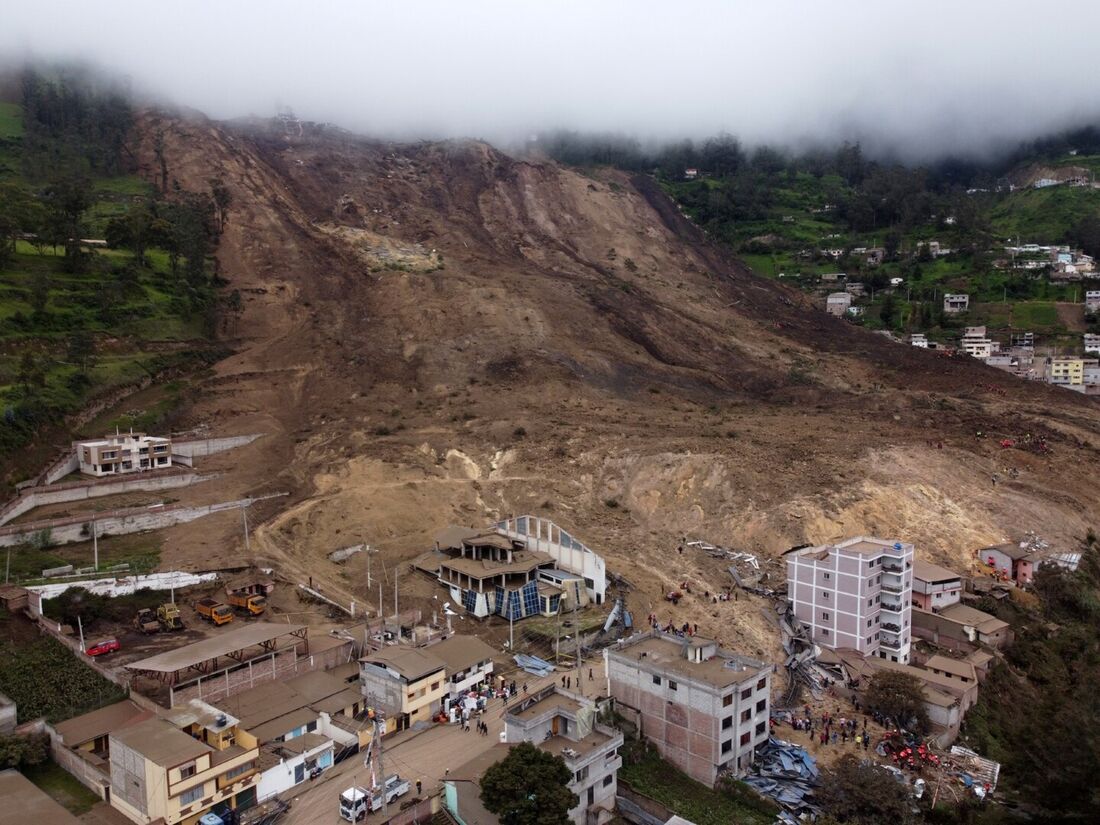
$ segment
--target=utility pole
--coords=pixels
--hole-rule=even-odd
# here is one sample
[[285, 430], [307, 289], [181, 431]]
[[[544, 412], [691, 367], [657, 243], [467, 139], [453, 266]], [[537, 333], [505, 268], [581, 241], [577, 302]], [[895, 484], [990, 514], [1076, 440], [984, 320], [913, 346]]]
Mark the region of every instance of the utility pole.
[[394, 614], [395, 618], [399, 615], [398, 602], [398, 568], [394, 567]]
[[509, 652], [514, 654], [514, 614], [510, 609], [509, 614]]
[[78, 626], [80, 641], [80, 648], [82, 653], [85, 652], [85, 647], [84, 636], [82, 628], [82, 621], [80, 616], [78, 613]]
[[250, 547], [249, 532], [247, 516], [247, 508], [252, 502], [251, 497], [243, 502], [242, 503], [241, 509], [246, 552], [250, 552]]
[[380, 782], [381, 786], [381, 791], [383, 822], [387, 817], [387, 813], [388, 803], [386, 789], [386, 779], [384, 771], [383, 752], [383, 743], [382, 724], [380, 720], [376, 719], [376, 724], [375, 729], [377, 741], [377, 770], [376, 781]]
[[[575, 656], [577, 673], [576, 678], [578, 686], [582, 685], [581, 678], [581, 659], [582, 655], [581, 642], [581, 630], [576, 618], [577, 603], [580, 599], [575, 597], [573, 609], [573, 627], [576, 638], [576, 651]], [[574, 584], [574, 587], [579, 590], [579, 585]]]
[[98, 573], [98, 555], [97, 524], [93, 513], [92, 520], [92, 535], [93, 541], [94, 563], [94, 568]]
[[383, 586], [381, 580], [378, 584], [379, 595], [378, 599], [379, 609], [379, 616], [381, 619], [384, 615], [383, 596]]

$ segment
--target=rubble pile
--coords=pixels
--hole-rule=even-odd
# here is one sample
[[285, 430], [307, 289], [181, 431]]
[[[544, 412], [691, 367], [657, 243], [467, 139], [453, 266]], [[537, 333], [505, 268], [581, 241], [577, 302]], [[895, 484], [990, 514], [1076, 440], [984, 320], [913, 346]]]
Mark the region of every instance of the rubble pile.
[[752, 773], [744, 777], [743, 781], [763, 795], [772, 799], [785, 809], [796, 816], [806, 813], [816, 815], [820, 810], [812, 801], [814, 787], [820, 779], [820, 771], [814, 758], [804, 748], [771, 736], [767, 743], [758, 750]]
[[773, 559], [762, 559], [751, 553], [736, 551], [700, 540], [690, 540], [685, 542], [685, 546], [697, 549], [714, 558], [732, 562], [728, 569], [730, 574], [737, 586], [748, 592], [771, 598], [777, 597], [786, 591], [785, 576], [778, 561]]

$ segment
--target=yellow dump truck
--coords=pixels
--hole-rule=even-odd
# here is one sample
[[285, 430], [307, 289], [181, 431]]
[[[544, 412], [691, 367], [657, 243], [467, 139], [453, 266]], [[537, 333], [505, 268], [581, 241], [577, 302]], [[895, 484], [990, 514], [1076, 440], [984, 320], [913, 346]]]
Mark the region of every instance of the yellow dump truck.
[[195, 608], [200, 617], [204, 618], [219, 626], [233, 621], [234, 617], [232, 609], [227, 605], [212, 598], [205, 598], [195, 603]]
[[228, 604], [245, 611], [252, 616], [258, 616], [264, 613], [266, 606], [266, 598], [262, 595], [243, 593], [238, 594], [232, 594], [227, 597]]

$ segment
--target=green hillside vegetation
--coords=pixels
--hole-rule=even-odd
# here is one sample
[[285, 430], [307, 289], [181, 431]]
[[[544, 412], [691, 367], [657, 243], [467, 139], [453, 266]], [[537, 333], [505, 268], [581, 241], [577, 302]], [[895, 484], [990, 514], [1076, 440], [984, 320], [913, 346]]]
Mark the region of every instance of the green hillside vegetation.
[[1016, 637], [1003, 662], [996, 663], [980, 690], [978, 704], [968, 713], [964, 726], [965, 743], [1003, 764], [1003, 792], [1031, 816], [1040, 821], [1072, 823], [1095, 821], [1095, 811], [1100, 803], [1100, 788], [1094, 780], [1100, 768], [1100, 693], [1095, 689], [1100, 677], [1100, 652], [1096, 630], [1100, 617], [1100, 546], [1092, 532], [1080, 548], [1083, 557], [1075, 573], [1044, 565], [1036, 574], [1034, 591], [1038, 598], [1034, 607], [1009, 600], [989, 600], [977, 606], [1012, 624]]
[[[856, 322], [872, 328], [928, 332], [933, 339], [954, 335], [965, 324], [988, 324], [993, 332], [1032, 331], [1053, 337], [1048, 343], [1080, 346], [1059, 320], [1055, 302], [1082, 302], [1084, 289], [1100, 288], [1096, 280], [1067, 285], [1051, 283], [1044, 271], [1013, 271], [995, 266], [1008, 242], [1072, 245], [1100, 259], [1100, 189], [1062, 185], [1039, 189], [1009, 186], [1027, 168], [1081, 167], [1100, 171], [1100, 130], [1084, 130], [1073, 135], [1028, 146], [998, 164], [985, 165], [949, 159], [926, 169], [866, 159], [858, 144], [794, 155], [763, 146], [748, 153], [731, 135], [717, 136], [698, 145], [686, 141], [646, 152], [629, 139], [559, 133], [540, 141], [544, 151], [574, 164], [609, 163], [628, 169], [653, 173], [686, 214], [711, 237], [733, 249], [754, 271], [818, 294], [831, 290], [819, 280], [822, 274], [838, 271], [867, 286], [867, 296], [856, 301], [866, 310]], [[967, 292], [976, 308], [963, 319], [945, 319], [941, 311], [943, 292]], [[885, 250], [882, 264], [869, 264], [860, 248]], [[936, 256], [926, 244], [933, 241], [952, 252]], [[1068, 155], [1070, 146], [1084, 146], [1088, 151]], [[697, 169], [697, 177], [687, 180], [686, 169]]]
[[[220, 281], [212, 275], [210, 258], [225, 220], [228, 192], [215, 181], [208, 192], [160, 191], [131, 172], [126, 147], [133, 121], [126, 98], [106, 82], [61, 70], [23, 73], [21, 101], [0, 103], [0, 461], [9, 464], [9, 482], [29, 473], [33, 462], [12, 471], [11, 457], [48, 428], [65, 441], [72, 433], [57, 431], [65, 416], [84, 407], [91, 400], [165, 373], [187, 371], [221, 356], [211, 343], [216, 323]], [[150, 409], [131, 416], [152, 427], [172, 414], [165, 400], [180, 401], [178, 390], [150, 400]]]

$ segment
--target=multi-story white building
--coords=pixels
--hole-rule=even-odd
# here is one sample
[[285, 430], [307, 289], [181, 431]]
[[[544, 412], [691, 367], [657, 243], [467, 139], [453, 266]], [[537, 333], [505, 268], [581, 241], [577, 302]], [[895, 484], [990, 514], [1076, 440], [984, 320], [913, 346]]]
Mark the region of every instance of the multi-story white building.
[[741, 776], [753, 762], [755, 751], [769, 736], [770, 681], [773, 668], [770, 664], [722, 650], [715, 641], [698, 637], [681, 637], [652, 631], [633, 636], [605, 650], [606, 674], [617, 711], [636, 722], [639, 733], [656, 746], [664, 758], [695, 779], [711, 787], [724, 770]]
[[80, 472], [98, 477], [172, 467], [171, 439], [146, 435], [142, 433], [111, 434], [101, 440], [77, 442], [75, 446]]
[[1083, 335], [1083, 347], [1085, 353], [1091, 353], [1100, 354], [1100, 334], [1089, 334], [1087, 333]]
[[965, 328], [961, 341], [961, 348], [970, 356], [981, 359], [989, 358], [994, 353], [994, 343], [986, 334], [986, 326], [971, 326]]
[[921, 333], [914, 333], [910, 335], [910, 344], [915, 347], [929, 349], [929, 342], [925, 334]]
[[835, 544], [807, 547], [786, 553], [787, 565], [788, 597], [798, 618], [809, 627], [814, 641], [822, 647], [855, 649], [868, 656], [876, 655], [891, 661], [908, 663], [911, 643], [911, 610], [914, 549], [912, 544], [867, 537], [854, 537]]

